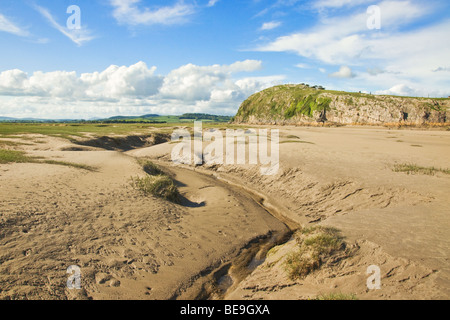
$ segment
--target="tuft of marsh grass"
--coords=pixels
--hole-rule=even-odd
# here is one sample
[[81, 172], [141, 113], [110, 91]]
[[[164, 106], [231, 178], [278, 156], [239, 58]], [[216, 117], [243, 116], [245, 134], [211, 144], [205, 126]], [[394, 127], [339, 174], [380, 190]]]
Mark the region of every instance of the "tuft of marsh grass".
[[0, 149], [0, 164], [13, 163], [24, 163], [36, 161], [33, 158], [26, 155], [25, 152], [21, 151], [10, 150]]
[[174, 183], [174, 181], [167, 176], [163, 175], [159, 175], [153, 176], [148, 175], [144, 177], [132, 177], [132, 186], [142, 192], [146, 195], [153, 195], [173, 202], [178, 203], [179, 201], [179, 193], [177, 188]]
[[0, 147], [14, 147], [28, 145], [32, 145], [32, 144], [20, 142], [4, 140], [0, 140]]
[[355, 294], [351, 294], [335, 293], [331, 293], [329, 294], [322, 294], [316, 297], [314, 300], [358, 300], [358, 299]]
[[393, 171], [396, 172], [403, 172], [409, 174], [417, 174], [434, 175], [438, 173], [450, 174], [450, 169], [446, 168], [445, 169], [441, 168], [429, 167], [425, 167], [419, 166], [415, 164], [398, 164], [394, 166]]
[[87, 165], [68, 162], [62, 161], [48, 160], [44, 160], [37, 157], [33, 157], [27, 156], [25, 152], [21, 151], [9, 150], [0, 149], [0, 164], [15, 163], [42, 163], [56, 165], [63, 165], [85, 170], [94, 171], [95, 168]]
[[303, 278], [321, 266], [333, 255], [339, 252], [344, 254], [346, 246], [337, 229], [319, 226], [312, 226], [314, 227], [304, 228], [296, 233], [295, 236], [298, 246], [297, 250], [288, 254], [283, 262], [284, 268], [290, 279], [294, 280]]
[[143, 169], [148, 175], [144, 177], [131, 177], [131, 183], [134, 188], [141, 191], [145, 195], [153, 195], [170, 201], [175, 203], [179, 203], [180, 199], [180, 195], [178, 190], [173, 180], [167, 175], [155, 164], [148, 160], [137, 160]]
[[57, 165], [67, 166], [90, 171], [96, 171], [96, 168], [94, 167], [82, 164], [75, 163], [63, 161], [47, 160], [44, 160], [39, 162], [40, 163], [44, 163], [48, 164]]
[[157, 165], [152, 162], [148, 160], [139, 160], [138, 162], [142, 167], [145, 172], [150, 175], [161, 175], [165, 173], [157, 166]]

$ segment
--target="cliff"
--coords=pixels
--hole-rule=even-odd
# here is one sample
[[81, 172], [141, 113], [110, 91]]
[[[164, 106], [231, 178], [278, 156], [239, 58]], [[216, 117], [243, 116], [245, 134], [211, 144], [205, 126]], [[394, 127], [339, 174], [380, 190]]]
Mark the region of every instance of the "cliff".
[[265, 124], [302, 124], [316, 122], [326, 122], [342, 124], [374, 124], [397, 123], [424, 124], [429, 123], [448, 123], [450, 119], [450, 98], [427, 98], [409, 97], [387, 96], [326, 90], [321, 87], [311, 87], [304, 84], [299, 85], [282, 85], [273, 87], [254, 94], [242, 103], [234, 119], [234, 123]]

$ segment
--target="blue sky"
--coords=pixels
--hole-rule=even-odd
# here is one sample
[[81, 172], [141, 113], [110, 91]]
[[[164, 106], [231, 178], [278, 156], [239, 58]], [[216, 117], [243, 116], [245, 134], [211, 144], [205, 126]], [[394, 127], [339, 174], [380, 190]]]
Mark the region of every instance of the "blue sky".
[[[322, 85], [329, 89], [413, 96], [446, 97], [450, 95], [450, 1], [387, 0], [383, 1], [361, 0], [235, 0], [27, 0], [0, 0], [0, 116], [59, 118], [87, 118], [117, 115], [138, 115], [147, 113], [172, 114], [199, 112], [233, 115], [248, 96], [267, 87], [284, 83], [304, 83]], [[79, 8], [80, 16], [72, 16], [76, 11], [66, 12], [73, 4]], [[79, 23], [80, 28], [71, 28], [68, 20]]]

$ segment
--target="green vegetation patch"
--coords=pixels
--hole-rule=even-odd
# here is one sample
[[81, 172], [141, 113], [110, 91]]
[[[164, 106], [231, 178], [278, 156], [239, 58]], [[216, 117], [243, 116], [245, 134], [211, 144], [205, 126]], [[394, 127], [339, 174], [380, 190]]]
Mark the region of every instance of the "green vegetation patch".
[[140, 191], [145, 195], [153, 195], [167, 200], [176, 203], [180, 203], [180, 194], [176, 186], [174, 181], [166, 174], [155, 164], [150, 161], [146, 160], [137, 160], [147, 174], [145, 177], [131, 177], [131, 183], [134, 188]]
[[63, 161], [47, 160], [43, 160], [39, 162], [36, 163], [42, 163], [55, 165], [59, 165], [71, 167], [75, 168], [82, 169], [89, 171], [96, 171], [97, 169], [97, 168], [87, 165], [69, 162]]
[[0, 164], [13, 163], [26, 163], [33, 162], [37, 161], [33, 158], [26, 155], [25, 152], [21, 151], [17, 151], [11, 150], [0, 149]]
[[430, 175], [434, 175], [437, 173], [450, 174], [450, 169], [446, 168], [425, 167], [419, 166], [415, 164], [398, 164], [394, 166], [393, 171], [396, 172], [403, 172], [409, 174], [419, 174]]
[[60, 165], [67, 166], [90, 171], [95, 171], [96, 168], [86, 165], [63, 161], [47, 160], [36, 157], [32, 157], [28, 156], [25, 152], [21, 151], [9, 150], [0, 149], [0, 164], [15, 163], [32, 163], [43, 164]]
[[354, 294], [335, 293], [332, 293], [328, 294], [322, 294], [316, 297], [314, 300], [358, 300], [357, 296]]
[[143, 133], [148, 133], [150, 129], [158, 128], [167, 126], [167, 124], [140, 124], [136, 123], [130, 124], [106, 124], [80, 123], [76, 124], [62, 123], [38, 123], [34, 124], [20, 123], [0, 123], [0, 137], [14, 137], [22, 139], [24, 138], [16, 135], [25, 134], [38, 134], [68, 139], [69, 140], [74, 142], [74, 138], [86, 138], [87, 132], [96, 136], [127, 135]]
[[161, 168], [152, 162], [147, 160], [146, 160], [138, 160], [139, 163], [147, 174], [152, 175], [162, 175], [165, 173], [160, 169]]
[[270, 116], [275, 119], [288, 119], [300, 114], [305, 116], [312, 117], [315, 111], [321, 112], [325, 110], [329, 110], [332, 99], [323, 94], [325, 91], [312, 88], [302, 85], [298, 86], [286, 85], [280, 85], [264, 90], [252, 96], [243, 102], [236, 116], [244, 120], [248, 120], [250, 116], [263, 117]]
[[318, 226], [313, 226], [315, 227], [304, 228], [296, 233], [295, 236], [298, 246], [297, 250], [294, 251], [287, 255], [283, 262], [283, 266], [289, 277], [291, 280], [302, 279], [312, 272], [318, 269], [329, 260], [333, 256], [340, 254], [343, 258], [347, 255], [345, 243], [337, 230], [333, 228]]

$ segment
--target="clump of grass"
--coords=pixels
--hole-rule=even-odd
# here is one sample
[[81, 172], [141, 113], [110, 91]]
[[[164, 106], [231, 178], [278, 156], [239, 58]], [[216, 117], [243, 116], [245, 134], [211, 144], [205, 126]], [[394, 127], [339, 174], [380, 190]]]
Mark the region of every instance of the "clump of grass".
[[283, 262], [284, 268], [290, 279], [294, 280], [303, 278], [321, 266], [334, 255], [338, 253], [345, 253], [346, 246], [337, 229], [319, 226], [313, 226], [315, 227], [304, 228], [295, 234], [295, 238], [297, 242], [298, 246], [297, 250], [288, 254]]
[[145, 172], [150, 175], [161, 175], [165, 173], [157, 166], [157, 165], [150, 161], [146, 160], [139, 160], [139, 162]]
[[33, 158], [26, 155], [25, 152], [21, 151], [10, 150], [0, 149], [0, 164], [13, 163], [24, 163], [36, 161]]
[[403, 172], [409, 174], [417, 174], [434, 175], [438, 173], [450, 174], [450, 169], [446, 168], [445, 169], [441, 168], [429, 167], [425, 167], [419, 166], [415, 164], [398, 164], [394, 166], [393, 171], [396, 172]]
[[315, 300], [358, 300], [358, 299], [355, 294], [351, 294], [335, 293], [331, 293], [329, 294], [322, 294], [316, 297]]
[[5, 140], [0, 140], [0, 147], [14, 147], [26, 145], [32, 145], [32, 144], [20, 142]]
[[145, 195], [152, 195], [168, 200], [172, 202], [179, 203], [180, 199], [180, 195], [178, 190], [173, 180], [166, 174], [155, 164], [150, 161], [146, 160], [138, 160], [143, 169], [148, 175], [144, 177], [132, 177], [131, 183], [134, 188], [141, 191]]
[[144, 177], [138, 177], [132, 178], [132, 185], [146, 195], [153, 195], [176, 203], [179, 202], [179, 193], [177, 188], [174, 183], [174, 181], [167, 176], [163, 175], [159, 175], [153, 176], [148, 175]]
[[67, 166], [90, 171], [95, 171], [96, 169], [97, 168], [87, 165], [81, 164], [63, 161], [47, 160], [44, 160], [39, 162], [40, 163], [44, 163], [48, 164], [57, 165]]
[[27, 156], [25, 152], [21, 151], [0, 149], [0, 164], [15, 163], [42, 163], [56, 165], [62, 165], [91, 171], [95, 171], [95, 168], [87, 165], [68, 162], [62, 161], [48, 160], [44, 160], [40, 158]]

